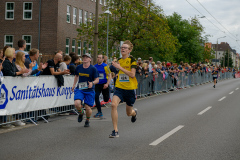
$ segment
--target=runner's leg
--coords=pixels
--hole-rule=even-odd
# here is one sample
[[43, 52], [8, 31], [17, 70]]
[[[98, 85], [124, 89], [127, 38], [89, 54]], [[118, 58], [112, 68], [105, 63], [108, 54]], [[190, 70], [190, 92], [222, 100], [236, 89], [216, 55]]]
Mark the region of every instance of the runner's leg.
[[121, 101], [119, 97], [115, 95], [114, 97], [113, 95], [112, 105], [111, 106], [112, 108], [111, 113], [112, 121], [115, 132], [118, 132], [118, 126], [117, 128], [118, 120], [118, 114], [117, 109], [118, 105], [120, 102]]
[[103, 112], [101, 110], [101, 106], [99, 98], [100, 94], [102, 89], [101, 90], [102, 85], [100, 84], [96, 84], [95, 87], [95, 101], [98, 112], [99, 113]]
[[133, 110], [133, 106], [130, 106], [126, 105], [126, 112], [127, 116], [136, 116], [136, 113], [134, 109]]

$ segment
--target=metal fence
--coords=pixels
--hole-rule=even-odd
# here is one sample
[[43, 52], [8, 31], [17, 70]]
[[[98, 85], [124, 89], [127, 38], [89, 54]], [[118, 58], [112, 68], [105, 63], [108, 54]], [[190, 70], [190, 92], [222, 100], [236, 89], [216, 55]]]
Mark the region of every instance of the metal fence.
[[[148, 76], [144, 75], [136, 74], [136, 77], [138, 81], [138, 88], [136, 92], [137, 97], [145, 97], [152, 94], [158, 94], [163, 92], [167, 92], [180, 89], [188, 88], [194, 86], [198, 86], [203, 84], [208, 83], [213, 81], [213, 78], [211, 72], [198, 72], [194, 73], [190, 72], [189, 73], [185, 72], [178, 72], [180, 73], [175, 73], [171, 76], [169, 76], [165, 79], [163, 76], [163, 74], [159, 74], [153, 78], [154, 75], [152, 73], [148, 73]], [[218, 80], [222, 80], [229, 79], [233, 78], [233, 73], [231, 72], [226, 72], [224, 73], [220, 72], [220, 77], [219, 75]]]

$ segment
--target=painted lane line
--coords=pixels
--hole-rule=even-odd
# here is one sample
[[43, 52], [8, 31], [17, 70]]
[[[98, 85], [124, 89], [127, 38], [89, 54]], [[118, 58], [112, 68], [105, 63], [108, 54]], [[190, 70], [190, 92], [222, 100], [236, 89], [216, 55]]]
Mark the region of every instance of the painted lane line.
[[239, 88], [236, 88], [237, 91]]
[[177, 127], [166, 134], [161, 137], [150, 144], [148, 145], [156, 146], [157, 145], [172, 135], [184, 127], [185, 126], [181, 125]]
[[221, 101], [225, 99], [226, 97], [225, 96], [220, 99], [217, 101]]
[[228, 94], [233, 94], [235, 92], [233, 91]]
[[206, 112], [213, 107], [210, 106], [208, 107], [202, 111], [197, 114], [200, 115], [201, 115]]

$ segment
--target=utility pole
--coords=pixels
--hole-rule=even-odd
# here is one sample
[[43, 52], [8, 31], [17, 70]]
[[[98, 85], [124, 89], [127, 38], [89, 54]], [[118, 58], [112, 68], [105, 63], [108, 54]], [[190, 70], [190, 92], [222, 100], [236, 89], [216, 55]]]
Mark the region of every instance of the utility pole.
[[99, 0], [96, 0], [96, 4], [95, 17], [95, 24], [94, 39], [94, 51], [93, 60], [93, 64], [96, 64], [97, 62], [98, 48], [98, 12], [99, 4]]
[[230, 50], [229, 49], [229, 45], [228, 48], [228, 69], [229, 67], [229, 54]]

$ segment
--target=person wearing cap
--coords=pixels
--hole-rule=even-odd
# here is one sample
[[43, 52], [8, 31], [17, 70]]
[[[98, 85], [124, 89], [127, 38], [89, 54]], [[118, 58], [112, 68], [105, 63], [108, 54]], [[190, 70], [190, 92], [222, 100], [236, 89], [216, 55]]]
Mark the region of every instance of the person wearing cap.
[[93, 116], [96, 118], [101, 118], [103, 116], [101, 108], [101, 106], [99, 98], [100, 94], [102, 93], [104, 101], [107, 102], [109, 101], [109, 85], [111, 81], [112, 77], [111, 76], [111, 72], [107, 64], [103, 63], [104, 59], [102, 54], [99, 54], [97, 57], [97, 63], [98, 64], [94, 65], [97, 69], [99, 74], [99, 83], [95, 85], [95, 101], [98, 112], [99, 113], [95, 113], [97, 114]]
[[142, 60], [139, 56], [138, 61], [138, 63], [142, 61]]
[[[83, 60], [83, 64], [77, 66], [76, 70], [75, 71], [75, 76], [73, 85], [72, 90], [74, 93], [74, 102], [75, 106], [79, 113], [78, 120], [79, 123], [82, 122], [83, 118], [83, 113], [84, 113], [81, 107], [81, 102], [84, 101], [86, 112], [86, 119], [84, 127], [89, 127], [89, 122], [92, 112], [91, 106], [92, 108], [94, 104], [95, 94], [95, 85], [99, 83], [99, 75], [97, 70], [94, 66], [90, 64], [91, 62], [91, 55], [88, 53], [87, 53], [82, 56]], [[75, 90], [75, 87], [78, 82], [78, 84]]]
[[135, 92], [134, 90], [138, 88], [138, 83], [136, 77], [135, 78], [137, 64], [135, 58], [129, 56], [133, 48], [133, 44], [128, 40], [122, 44], [121, 49], [122, 58], [118, 59], [118, 63], [113, 61], [112, 64], [115, 67], [120, 70], [119, 71], [118, 78], [116, 82], [114, 95], [112, 101], [112, 103], [111, 108], [112, 106], [111, 114], [113, 125], [114, 130], [112, 132], [109, 136], [109, 138], [112, 138], [119, 137], [118, 130], [118, 115], [117, 108], [120, 102], [126, 102], [126, 115], [131, 116], [131, 120], [133, 124], [136, 120], [137, 118], [137, 110], [136, 108], [132, 109], [136, 99]]

